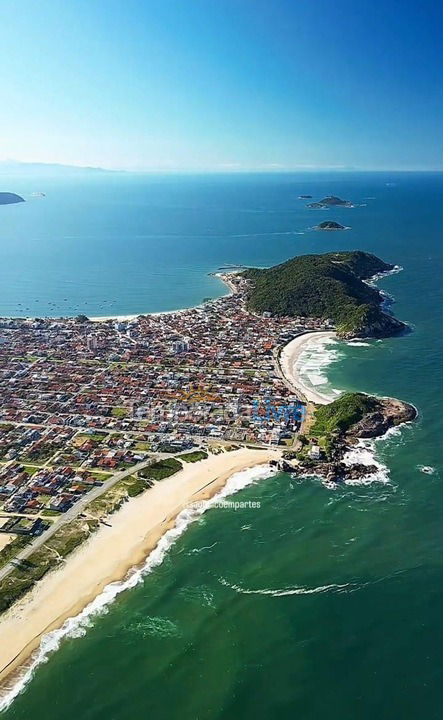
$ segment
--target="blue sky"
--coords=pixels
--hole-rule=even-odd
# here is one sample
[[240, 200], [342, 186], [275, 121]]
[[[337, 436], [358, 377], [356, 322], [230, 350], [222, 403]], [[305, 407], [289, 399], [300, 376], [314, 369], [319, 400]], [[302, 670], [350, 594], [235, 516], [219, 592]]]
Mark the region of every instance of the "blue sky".
[[441, 36], [443, 8], [437, 1], [383, 0], [24, 0], [0, 4], [1, 103], [0, 122], [0, 158], [120, 168], [158, 170], [261, 170], [327, 167], [352, 167], [370, 169], [443, 169], [443, 56]]

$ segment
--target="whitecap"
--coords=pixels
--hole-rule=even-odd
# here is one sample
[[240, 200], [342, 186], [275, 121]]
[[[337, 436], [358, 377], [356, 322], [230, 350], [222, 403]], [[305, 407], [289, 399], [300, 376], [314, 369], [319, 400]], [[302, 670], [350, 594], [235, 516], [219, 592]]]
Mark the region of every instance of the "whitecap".
[[333, 338], [328, 337], [319, 339], [314, 337], [305, 347], [300, 354], [295, 365], [295, 370], [303, 385], [307, 387], [317, 388], [321, 385], [321, 394], [327, 399], [333, 400], [337, 395], [342, 393], [340, 391], [330, 387], [326, 371], [330, 366], [341, 358], [340, 347], [340, 343]]
[[342, 460], [345, 465], [350, 466], [356, 464], [360, 464], [366, 466], [376, 466], [376, 472], [368, 472], [368, 475], [362, 477], [357, 479], [345, 479], [345, 484], [350, 486], [371, 484], [376, 482], [385, 484], [389, 482], [389, 468], [376, 459], [376, 448], [374, 440], [360, 439], [356, 445], [346, 452]]
[[91, 625], [93, 618], [107, 612], [109, 607], [118, 595], [142, 582], [143, 578], [162, 563], [167, 553], [191, 523], [195, 522], [198, 518], [224, 498], [237, 492], [257, 481], [275, 474], [275, 469], [265, 465], [244, 470], [231, 476], [223, 488], [211, 498], [197, 506], [186, 508], [179, 513], [174, 526], [164, 534], [141, 567], [131, 569], [124, 580], [108, 584], [98, 596], [93, 600], [77, 615], [66, 620], [60, 628], [47, 633], [41, 638], [40, 645], [30, 661], [14, 680], [12, 685], [5, 688], [0, 698], [0, 712], [6, 710], [32, 679], [38, 666], [48, 661], [49, 657], [58, 649], [65, 638], [77, 638], [83, 636]]
[[343, 458], [343, 462], [347, 465], [351, 465], [357, 463], [368, 466], [372, 465], [376, 467], [376, 472], [371, 473], [358, 479], [351, 479], [345, 480], [345, 484], [350, 486], [355, 485], [366, 485], [374, 483], [381, 483], [386, 484], [390, 482], [390, 472], [388, 467], [380, 461], [377, 455], [377, 443], [400, 439], [404, 428], [410, 426], [410, 423], [404, 423], [401, 425], [389, 428], [383, 436], [373, 439], [361, 439], [351, 448], [346, 452]]
[[431, 475], [436, 473], [436, 469], [434, 467], [430, 466], [421, 465], [417, 465], [417, 469], [421, 471], [420, 472]]
[[200, 548], [194, 548], [190, 550], [188, 554], [198, 554], [207, 550], [209, 550], [216, 546], [218, 544], [217, 541], [215, 542], [209, 546], [204, 546]]
[[297, 586], [273, 589], [269, 588], [259, 589], [247, 589], [235, 584], [231, 584], [225, 578], [219, 578], [220, 583], [241, 594], [252, 595], [265, 595], [275, 597], [280, 597], [294, 595], [304, 595], [330, 593], [342, 593], [351, 592], [360, 589], [361, 585], [354, 583], [346, 583], [340, 584], [334, 583], [322, 586], [312, 587]]

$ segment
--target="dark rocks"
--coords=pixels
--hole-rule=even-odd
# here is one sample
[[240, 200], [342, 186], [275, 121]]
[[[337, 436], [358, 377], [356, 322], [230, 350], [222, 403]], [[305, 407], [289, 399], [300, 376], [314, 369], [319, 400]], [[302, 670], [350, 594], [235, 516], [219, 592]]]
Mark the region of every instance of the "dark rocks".
[[280, 461], [276, 462], [277, 468], [283, 472], [289, 473], [293, 473], [296, 468], [285, 460], [281, 459]]
[[380, 436], [386, 433], [390, 426], [387, 418], [381, 412], [376, 411], [367, 415], [367, 416], [351, 429], [351, 433], [360, 438], [371, 438]]
[[369, 413], [359, 422], [349, 429], [348, 435], [360, 438], [370, 438], [379, 437], [383, 435], [391, 428], [415, 419], [417, 415], [417, 411], [414, 406], [394, 398], [375, 398], [378, 406], [374, 412]]
[[362, 321], [349, 331], [338, 331], [338, 336], [343, 339], [366, 338], [383, 338], [403, 334], [409, 330], [408, 326], [401, 321], [377, 308], [371, 308], [365, 313]]

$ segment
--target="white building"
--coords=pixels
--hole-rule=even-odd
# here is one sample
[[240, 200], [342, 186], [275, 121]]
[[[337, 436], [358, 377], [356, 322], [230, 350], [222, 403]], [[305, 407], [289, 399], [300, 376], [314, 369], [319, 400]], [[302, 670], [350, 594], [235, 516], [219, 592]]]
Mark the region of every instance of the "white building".
[[309, 451], [309, 457], [314, 460], [320, 460], [321, 456], [321, 450], [319, 446], [317, 445], [312, 445]]
[[92, 334], [88, 334], [86, 339], [87, 345], [87, 349], [91, 351], [96, 350], [98, 346], [98, 343], [97, 336]]

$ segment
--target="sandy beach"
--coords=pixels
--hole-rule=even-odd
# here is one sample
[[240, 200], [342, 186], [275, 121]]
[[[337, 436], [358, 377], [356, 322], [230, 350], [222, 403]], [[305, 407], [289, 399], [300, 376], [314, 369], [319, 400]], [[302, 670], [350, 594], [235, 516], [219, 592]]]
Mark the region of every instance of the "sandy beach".
[[231, 452], [214, 455], [196, 463], [185, 464], [182, 471], [157, 483], [149, 490], [129, 502], [109, 518], [110, 526], [103, 526], [60, 567], [46, 576], [30, 593], [12, 607], [0, 620], [0, 682], [2, 682], [28, 660], [38, 646], [43, 635], [49, 631], [60, 627], [68, 617], [74, 617], [110, 583], [124, 578], [129, 569], [142, 563], [167, 530], [174, 526], [176, 516], [191, 503], [210, 498], [220, 490], [234, 473], [280, 458], [281, 451], [274, 449], [265, 450], [243, 448]]
[[321, 331], [319, 332], [307, 332], [295, 338], [284, 347], [280, 354], [279, 360], [281, 372], [286, 380], [292, 387], [296, 393], [300, 398], [313, 403], [320, 404], [328, 404], [332, 400], [320, 392], [304, 384], [297, 371], [297, 362], [301, 355], [308, 345], [311, 347], [327, 338], [335, 338], [336, 334], [331, 331]]

